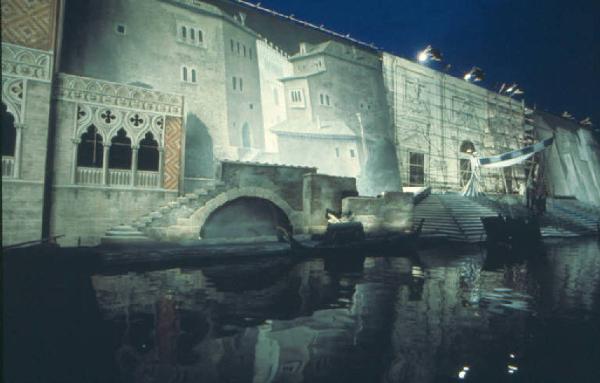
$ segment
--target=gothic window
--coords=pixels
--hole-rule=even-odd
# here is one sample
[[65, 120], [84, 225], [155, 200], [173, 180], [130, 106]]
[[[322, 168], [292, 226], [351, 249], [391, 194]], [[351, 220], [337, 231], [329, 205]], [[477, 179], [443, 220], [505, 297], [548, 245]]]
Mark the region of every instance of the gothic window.
[[120, 129], [115, 137], [112, 138], [109, 153], [109, 168], [116, 169], [131, 169], [131, 161], [132, 155], [131, 140], [124, 129]]
[[12, 114], [7, 110], [7, 106], [2, 102], [1, 109], [1, 117], [2, 123], [1, 127], [2, 131], [2, 156], [14, 156], [15, 152], [16, 131], [14, 123], [14, 118]]
[[197, 34], [198, 32], [198, 42], [201, 43], [203, 42], [203, 35], [202, 31], [198, 29]]
[[194, 28], [190, 28], [190, 38], [193, 42], [195, 39], [195, 32]]
[[320, 104], [323, 105], [324, 103], [324, 95], [322, 94], [320, 94]]
[[463, 153], [467, 154], [471, 154], [475, 152], [475, 148], [473, 143], [469, 141], [463, 141], [461, 144], [460, 148], [460, 152]]
[[243, 45], [243, 55], [245, 58], [247, 54], [246, 47], [247, 46]]
[[243, 91], [243, 79], [241, 78], [239, 78], [239, 88], [240, 92]]
[[77, 157], [77, 166], [101, 168], [103, 164], [103, 140], [97, 129], [94, 125], [90, 125], [84, 134], [82, 134], [80, 143], [78, 144]]
[[158, 143], [154, 138], [152, 133], [148, 132], [145, 136], [140, 142], [138, 153], [138, 169], [144, 171], [158, 171], [159, 165], [159, 160]]
[[330, 100], [328, 95], [325, 96], [325, 101], [327, 106], [330, 106]]
[[232, 38], [230, 41], [230, 44], [231, 52], [234, 52], [234, 42]]
[[410, 152], [409, 155], [409, 186], [424, 186], [424, 153], [414, 153]]
[[252, 61], [253, 57], [252, 48], [249, 48], [249, 57]]
[[186, 26], [182, 26], [181, 29], [181, 33], [183, 41], [184, 40], [187, 38], [187, 30]]
[[236, 90], [237, 83], [237, 79], [234, 75], [234, 77], [232, 77], [232, 86], [233, 90]]
[[320, 94], [320, 104], [324, 106], [330, 106], [330, 100], [328, 95], [324, 94]]
[[250, 129], [248, 123], [244, 123], [243, 127], [242, 128], [242, 147], [246, 148], [250, 148], [251, 146], [251, 142]]
[[185, 67], [182, 67], [182, 80], [186, 82], [187, 82], [188, 78], [187, 67], [183, 66]]
[[191, 71], [191, 80], [194, 84], [196, 81], [196, 71], [197, 70], [193, 69]]

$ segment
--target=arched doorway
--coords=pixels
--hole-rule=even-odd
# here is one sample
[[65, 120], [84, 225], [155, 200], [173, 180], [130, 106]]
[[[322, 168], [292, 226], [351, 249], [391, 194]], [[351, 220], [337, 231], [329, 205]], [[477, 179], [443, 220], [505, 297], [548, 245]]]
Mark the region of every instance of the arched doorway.
[[200, 237], [203, 239], [240, 239], [262, 237], [272, 237], [278, 235], [276, 227], [280, 226], [291, 232], [292, 228], [289, 219], [283, 210], [272, 202], [266, 199], [254, 197], [240, 197], [224, 204], [213, 212], [202, 226], [200, 230]]
[[470, 158], [476, 151], [474, 144], [470, 141], [467, 140], [462, 142], [460, 146], [459, 155], [459, 182], [461, 187], [465, 186], [468, 182], [471, 177], [472, 171], [471, 166], [471, 162]]

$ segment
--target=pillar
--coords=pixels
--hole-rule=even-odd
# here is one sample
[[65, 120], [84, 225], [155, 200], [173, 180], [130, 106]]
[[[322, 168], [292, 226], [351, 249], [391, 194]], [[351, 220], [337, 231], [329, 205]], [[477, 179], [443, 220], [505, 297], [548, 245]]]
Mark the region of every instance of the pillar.
[[82, 140], [77, 138], [73, 138], [72, 140], [73, 146], [73, 150], [71, 168], [71, 184], [74, 184], [73, 185], [77, 183], [77, 166], [78, 150], [78, 146]]
[[138, 160], [138, 153], [139, 147], [140, 146], [136, 145], [132, 146], [132, 150], [131, 171], [130, 187], [135, 187], [136, 183], [137, 174]]
[[103, 165], [102, 170], [103, 168], [102, 175], [102, 185], [108, 185], [108, 172], [109, 156], [110, 144], [104, 142], [103, 147]]
[[159, 147], [158, 149], [159, 153], [158, 174], [158, 183], [157, 187], [162, 189], [164, 187], [163, 183], [164, 179], [164, 174], [163, 176], [164, 170], [164, 147]]
[[22, 135], [22, 131], [24, 127], [24, 123], [16, 123], [15, 126], [16, 134], [15, 141], [14, 164], [13, 174], [13, 178], [20, 178], [21, 157]]

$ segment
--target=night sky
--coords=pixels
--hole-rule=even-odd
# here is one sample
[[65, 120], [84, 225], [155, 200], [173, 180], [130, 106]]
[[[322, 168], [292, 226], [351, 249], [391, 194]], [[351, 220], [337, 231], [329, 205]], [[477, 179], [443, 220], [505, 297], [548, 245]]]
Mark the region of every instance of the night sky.
[[[379, 48], [406, 58], [414, 59], [418, 51], [430, 44], [442, 51], [446, 62], [452, 65], [451, 73], [460, 77], [475, 64], [485, 70], [486, 80], [481, 83], [485, 88], [497, 90], [503, 82], [517, 82], [524, 93], [526, 105], [558, 114], [567, 109], [578, 121], [589, 115], [597, 128], [600, 123], [600, 98], [597, 91], [600, 86], [600, 0], [431, 0], [427, 1], [403, 0], [261, 0], [261, 6], [313, 23], [369, 43], [373, 42]], [[434, 68], [442, 69], [438, 63], [431, 63]]]

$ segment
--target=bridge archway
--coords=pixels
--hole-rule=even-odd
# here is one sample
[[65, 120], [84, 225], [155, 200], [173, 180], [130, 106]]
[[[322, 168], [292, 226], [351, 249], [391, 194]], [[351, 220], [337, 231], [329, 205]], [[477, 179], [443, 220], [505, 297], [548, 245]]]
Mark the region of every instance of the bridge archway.
[[205, 222], [200, 229], [200, 238], [205, 239], [234, 238], [238, 240], [241, 239], [261, 237], [272, 237], [277, 235], [277, 226], [282, 227], [291, 232], [291, 224], [289, 219], [283, 210], [273, 203], [266, 199], [254, 197], [241, 197], [227, 202], [213, 211], [207, 218]]
[[[270, 218], [271, 222], [281, 223], [292, 232], [297, 231], [302, 225], [302, 212], [294, 210], [282, 197], [270, 190], [256, 187], [248, 187], [231, 189], [216, 196], [194, 212], [190, 218], [192, 227], [196, 227], [201, 239], [206, 238], [201, 234], [210, 235], [216, 233], [209, 227], [211, 225], [226, 221], [230, 217], [232, 212], [238, 211], [251, 217], [253, 212], [265, 210], [257, 216], [262, 220], [261, 227], [264, 229], [268, 228], [267, 219]], [[208, 228], [205, 226], [209, 224]]]

